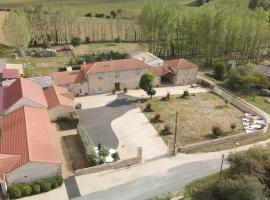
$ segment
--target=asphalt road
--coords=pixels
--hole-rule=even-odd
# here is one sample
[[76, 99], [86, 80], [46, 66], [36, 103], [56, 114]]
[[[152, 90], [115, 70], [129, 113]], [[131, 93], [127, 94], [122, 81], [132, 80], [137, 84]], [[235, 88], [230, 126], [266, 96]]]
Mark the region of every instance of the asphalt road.
[[81, 121], [85, 126], [87, 130], [89, 135], [93, 142], [96, 147], [99, 143], [110, 148], [117, 149], [119, 141], [113, 130], [112, 131], [111, 123], [114, 119], [118, 118], [127, 112], [137, 107], [138, 98], [129, 96], [123, 93], [118, 95], [116, 100], [109, 104], [103, 107], [88, 109], [83, 109], [79, 111]]
[[[170, 169], [165, 175], [161, 176], [151, 176], [143, 177], [127, 183], [114, 187], [110, 188], [106, 190], [93, 193], [83, 196], [76, 198], [76, 200], [121, 200], [140, 200], [147, 199], [161, 195], [170, 192], [174, 192], [178, 191], [182, 188], [188, 183], [194, 180], [211, 174], [219, 171], [221, 162], [220, 158], [216, 159], [203, 161], [199, 161], [186, 164]], [[224, 166], [227, 167], [227, 164]]]

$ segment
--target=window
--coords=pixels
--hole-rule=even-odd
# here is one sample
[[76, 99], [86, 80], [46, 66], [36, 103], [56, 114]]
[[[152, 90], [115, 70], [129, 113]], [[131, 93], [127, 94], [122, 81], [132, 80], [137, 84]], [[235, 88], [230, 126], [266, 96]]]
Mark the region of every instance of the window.
[[103, 79], [103, 74], [101, 73], [97, 73], [97, 78], [99, 79]]
[[118, 79], [120, 78], [120, 72], [115, 72], [115, 78]]

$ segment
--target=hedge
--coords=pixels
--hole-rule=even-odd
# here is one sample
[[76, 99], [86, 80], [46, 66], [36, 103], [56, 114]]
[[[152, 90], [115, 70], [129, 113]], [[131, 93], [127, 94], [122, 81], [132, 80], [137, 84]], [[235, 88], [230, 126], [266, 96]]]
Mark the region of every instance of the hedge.
[[63, 184], [63, 178], [60, 176], [53, 176], [53, 177], [42, 179], [41, 180], [34, 183], [24, 183], [14, 184], [8, 187], [8, 192], [9, 198], [14, 199], [16, 199], [27, 196], [32, 195], [38, 194], [42, 192], [47, 192], [60, 186]]
[[71, 113], [71, 118], [75, 126], [77, 126], [79, 124], [80, 120], [79, 115], [77, 111], [75, 111]]
[[86, 155], [87, 160], [90, 166], [95, 166], [99, 164], [99, 160], [94, 150], [93, 144], [91, 140], [88, 135], [88, 133], [84, 125], [80, 123], [78, 123], [77, 126], [77, 131], [79, 135], [81, 143], [82, 143], [84, 151]]

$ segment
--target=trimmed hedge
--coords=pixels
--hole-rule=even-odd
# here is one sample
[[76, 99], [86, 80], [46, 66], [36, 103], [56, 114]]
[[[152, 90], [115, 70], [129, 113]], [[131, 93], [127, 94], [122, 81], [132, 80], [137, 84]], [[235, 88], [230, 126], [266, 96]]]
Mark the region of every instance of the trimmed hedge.
[[31, 184], [25, 183], [14, 184], [8, 187], [8, 192], [9, 198], [14, 199], [16, 199], [27, 196], [32, 195], [38, 194], [42, 192], [47, 192], [60, 186], [63, 184], [63, 178], [60, 176], [52, 176], [54, 177], [47, 178]]
[[87, 160], [90, 166], [95, 166], [99, 164], [99, 160], [95, 153], [94, 148], [92, 144], [92, 142], [88, 135], [87, 131], [84, 125], [80, 123], [78, 123], [77, 126], [77, 131], [80, 137], [80, 139], [84, 149], [84, 151], [86, 155]]
[[79, 115], [77, 111], [75, 111], [71, 113], [70, 112], [71, 118], [75, 126], [77, 126], [80, 122], [80, 120]]

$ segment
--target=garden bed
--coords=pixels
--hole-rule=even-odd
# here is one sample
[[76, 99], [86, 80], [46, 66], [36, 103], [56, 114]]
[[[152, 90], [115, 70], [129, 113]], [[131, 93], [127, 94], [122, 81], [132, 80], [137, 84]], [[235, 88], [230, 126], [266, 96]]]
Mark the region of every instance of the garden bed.
[[[154, 98], [140, 104], [140, 108], [143, 110], [149, 102], [152, 106], [153, 112], [145, 112], [146, 116], [160, 134], [164, 130], [165, 124], [171, 128], [171, 132], [174, 132], [176, 110], [179, 114], [178, 120], [177, 143], [184, 146], [185, 145], [191, 144], [208, 140], [215, 139], [212, 135], [212, 130], [213, 126], [220, 126], [224, 132], [224, 136], [241, 133], [243, 130], [241, 118], [243, 117], [243, 112], [231, 105], [225, 103], [223, 99], [210, 92], [208, 93], [200, 93], [186, 99], [179, 96], [171, 96], [169, 100], [165, 101], [158, 98]], [[172, 139], [173, 135], [163, 135], [164, 142], [168, 142], [168, 139]], [[160, 122], [153, 121], [153, 119], [156, 114], [160, 114]], [[235, 124], [235, 130], [231, 129], [231, 124]]]

